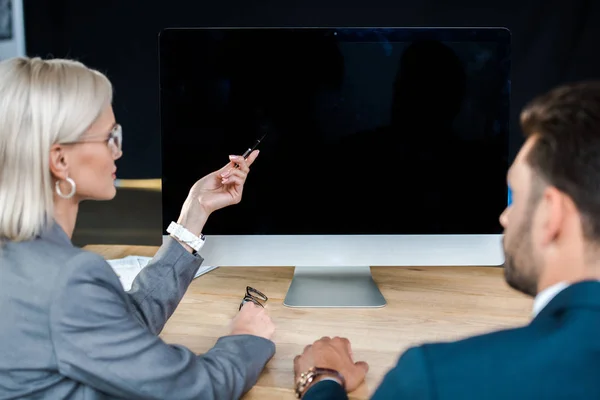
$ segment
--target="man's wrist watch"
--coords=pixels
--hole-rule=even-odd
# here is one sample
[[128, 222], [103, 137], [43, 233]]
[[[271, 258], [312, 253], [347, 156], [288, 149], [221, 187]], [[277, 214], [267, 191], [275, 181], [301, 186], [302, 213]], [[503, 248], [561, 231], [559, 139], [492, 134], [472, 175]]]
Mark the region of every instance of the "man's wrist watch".
[[346, 386], [344, 377], [336, 370], [326, 368], [312, 367], [306, 372], [301, 374], [296, 383], [295, 392], [297, 398], [300, 399], [304, 393], [308, 388], [313, 381], [318, 377], [323, 376], [329, 376], [338, 380], [344, 390], [345, 390]]
[[171, 222], [167, 229], [167, 232], [180, 241], [186, 244], [192, 248], [196, 253], [201, 249], [205, 242], [205, 237], [202, 233], [199, 237], [195, 235], [181, 225], [175, 222]]

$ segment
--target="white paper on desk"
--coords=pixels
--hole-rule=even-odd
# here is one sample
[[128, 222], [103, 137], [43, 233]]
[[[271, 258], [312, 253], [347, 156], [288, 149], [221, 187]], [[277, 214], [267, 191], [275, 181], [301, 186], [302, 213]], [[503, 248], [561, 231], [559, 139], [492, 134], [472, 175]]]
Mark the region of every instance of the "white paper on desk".
[[[134, 256], [129, 256], [119, 259], [106, 260], [118, 276], [125, 291], [129, 291], [137, 274], [149, 263], [152, 258], [150, 257]], [[201, 266], [195, 275], [194, 279], [216, 268], [216, 266]]]

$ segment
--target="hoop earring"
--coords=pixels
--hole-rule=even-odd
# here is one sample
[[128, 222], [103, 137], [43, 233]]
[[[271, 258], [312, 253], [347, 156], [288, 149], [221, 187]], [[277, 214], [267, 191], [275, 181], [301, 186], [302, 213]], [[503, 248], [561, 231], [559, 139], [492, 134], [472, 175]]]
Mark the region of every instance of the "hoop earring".
[[68, 199], [72, 198], [75, 193], [76, 189], [76, 185], [74, 181], [70, 178], [68, 177], [64, 180], [67, 182], [71, 185], [71, 189], [69, 193], [65, 195], [66, 194], [63, 194], [60, 188], [60, 180], [57, 180], [55, 184], [55, 188], [56, 192], [60, 197], [64, 199]]

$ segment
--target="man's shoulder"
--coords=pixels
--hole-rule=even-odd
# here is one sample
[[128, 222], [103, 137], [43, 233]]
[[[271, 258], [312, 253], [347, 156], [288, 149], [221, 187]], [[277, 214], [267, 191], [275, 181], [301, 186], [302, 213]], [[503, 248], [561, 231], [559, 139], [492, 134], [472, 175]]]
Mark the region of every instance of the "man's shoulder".
[[402, 374], [406, 370], [419, 369], [427, 373], [437, 373], [447, 371], [458, 371], [467, 368], [476, 368], [485, 361], [494, 360], [495, 364], [504, 358], [508, 361], [513, 355], [521, 349], [528, 347], [531, 342], [528, 338], [531, 334], [529, 325], [522, 327], [503, 330], [482, 334], [451, 342], [426, 343], [410, 348], [401, 355], [394, 370]]
[[[451, 342], [427, 343], [411, 349], [414, 353], [408, 360], [419, 360], [424, 370], [431, 374], [449, 376], [466, 371], [483, 372], [486, 367], [497, 369], [504, 364], [509, 365], [517, 357], [533, 350], [532, 346], [536, 341], [535, 329], [528, 325], [521, 327], [501, 330], [474, 336]], [[402, 356], [398, 364], [402, 361]]]
[[517, 347], [528, 346], [534, 338], [534, 329], [529, 325], [506, 329], [481, 334], [450, 342], [426, 343], [420, 346], [423, 352], [429, 357], [434, 357], [444, 359], [453, 360], [457, 355], [461, 355], [461, 358], [470, 357], [486, 357], [492, 352], [506, 352], [508, 349]]
[[[524, 327], [504, 330], [476, 336], [450, 343], [431, 343], [412, 348], [405, 352], [380, 389], [382, 399], [390, 395], [424, 399], [481, 398], [495, 399], [520, 397], [527, 398], [566, 398], [575, 397], [573, 390], [597, 392], [596, 379], [586, 373], [597, 368], [597, 361], [589, 356], [591, 349], [597, 347], [594, 339], [587, 340], [581, 335], [576, 335], [572, 328], [580, 323], [575, 316], [569, 316], [570, 320], [559, 323], [548, 323], [551, 319], [535, 321]], [[576, 384], [564, 385], [564, 371], [577, 371], [572, 380]]]
[[434, 398], [436, 393], [450, 393], [459, 397], [463, 395], [463, 389], [469, 385], [476, 392], [481, 392], [477, 386], [479, 382], [485, 386], [486, 377], [495, 374], [499, 374], [509, 366], [514, 359], [523, 353], [531, 341], [527, 338], [530, 334], [530, 328], [526, 327], [510, 329], [475, 336], [452, 342], [427, 343], [410, 348], [401, 355], [396, 366], [387, 373], [381, 385], [377, 390], [374, 399], [383, 399], [392, 396], [402, 396], [407, 398], [422, 399]]

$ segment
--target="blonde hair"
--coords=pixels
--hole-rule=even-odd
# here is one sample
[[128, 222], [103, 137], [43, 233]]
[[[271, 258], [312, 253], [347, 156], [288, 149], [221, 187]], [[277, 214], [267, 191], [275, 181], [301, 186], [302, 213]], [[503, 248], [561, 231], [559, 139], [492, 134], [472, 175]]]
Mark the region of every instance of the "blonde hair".
[[45, 60], [38, 58], [17, 57], [0, 62], [0, 240], [17, 241], [29, 240], [40, 234], [53, 219], [54, 210], [53, 195], [54, 187], [49, 165], [50, 148], [54, 144], [76, 141], [99, 116], [106, 106], [112, 103], [112, 85], [104, 75], [76, 61], [59, 59]]

